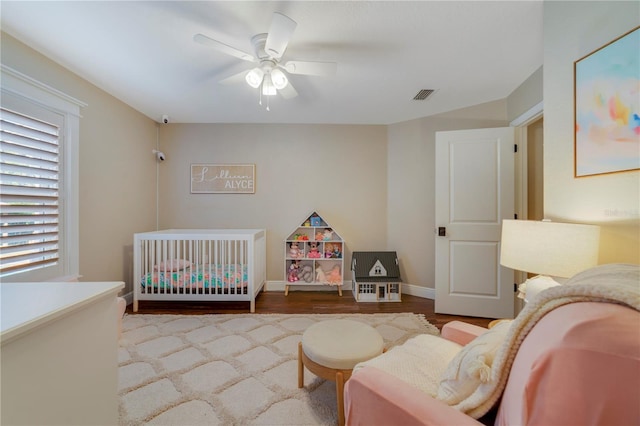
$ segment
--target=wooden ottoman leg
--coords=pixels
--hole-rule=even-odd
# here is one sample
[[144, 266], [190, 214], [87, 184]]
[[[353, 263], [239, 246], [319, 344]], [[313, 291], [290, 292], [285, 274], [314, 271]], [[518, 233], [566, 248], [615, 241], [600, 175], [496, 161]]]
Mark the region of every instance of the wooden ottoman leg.
[[342, 371], [336, 371], [336, 390], [337, 400], [338, 422], [339, 426], [345, 426], [344, 402], [344, 398], [343, 394], [344, 388], [344, 377]]
[[304, 367], [302, 357], [302, 344], [303, 343], [299, 342], [298, 347], [298, 388], [302, 388], [304, 385]]

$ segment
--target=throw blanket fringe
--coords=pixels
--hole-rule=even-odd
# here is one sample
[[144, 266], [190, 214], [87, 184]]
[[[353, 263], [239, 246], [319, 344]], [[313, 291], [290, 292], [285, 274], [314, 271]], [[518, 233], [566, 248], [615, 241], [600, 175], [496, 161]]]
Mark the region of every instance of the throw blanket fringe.
[[599, 302], [621, 304], [640, 311], [640, 265], [610, 264], [596, 267], [577, 274], [563, 285], [554, 287], [541, 292], [532, 302], [528, 303], [512, 323], [503, 343], [494, 360], [491, 373], [491, 380], [487, 383], [483, 383], [473, 395], [453, 407], [476, 419], [487, 413], [499, 400], [505, 388], [511, 367], [522, 342], [537, 322], [549, 312], [563, 305], [580, 302]]

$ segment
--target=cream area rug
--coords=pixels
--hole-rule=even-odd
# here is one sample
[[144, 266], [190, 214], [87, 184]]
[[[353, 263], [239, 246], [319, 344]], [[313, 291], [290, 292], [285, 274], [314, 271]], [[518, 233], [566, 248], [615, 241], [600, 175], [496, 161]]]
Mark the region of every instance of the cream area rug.
[[119, 351], [119, 415], [121, 425], [163, 425], [184, 426], [209, 425], [337, 425], [335, 383], [317, 377], [305, 370], [305, 388], [297, 388], [297, 346], [305, 329], [317, 322], [329, 319], [349, 319], [363, 322], [376, 328], [384, 338], [386, 348], [397, 345], [418, 334], [439, 334], [438, 329], [426, 321], [422, 315], [407, 313], [392, 314], [320, 314], [298, 315], [270, 314], [183, 315], [127, 315], [124, 319]]

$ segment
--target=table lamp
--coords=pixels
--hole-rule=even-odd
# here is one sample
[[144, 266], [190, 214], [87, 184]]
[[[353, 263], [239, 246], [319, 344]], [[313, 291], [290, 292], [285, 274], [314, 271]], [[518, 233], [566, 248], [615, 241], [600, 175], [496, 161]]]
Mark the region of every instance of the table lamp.
[[563, 223], [547, 221], [512, 220], [503, 220], [502, 231], [500, 264], [506, 267], [539, 275], [529, 279], [519, 286], [520, 293], [519, 297], [524, 298], [525, 302], [530, 302], [540, 292], [550, 287], [557, 285], [579, 272], [597, 265], [599, 249], [600, 227], [594, 225]]

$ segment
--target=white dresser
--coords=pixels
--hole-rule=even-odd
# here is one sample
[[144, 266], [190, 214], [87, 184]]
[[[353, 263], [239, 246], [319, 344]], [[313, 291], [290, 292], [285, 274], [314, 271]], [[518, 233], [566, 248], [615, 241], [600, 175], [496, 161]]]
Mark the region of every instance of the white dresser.
[[40, 282], [36, 283], [0, 283], [1, 314], [0, 333], [1, 389], [0, 424], [11, 425], [115, 425], [118, 421], [117, 388], [118, 312], [116, 304], [116, 295], [125, 284], [121, 282]]

